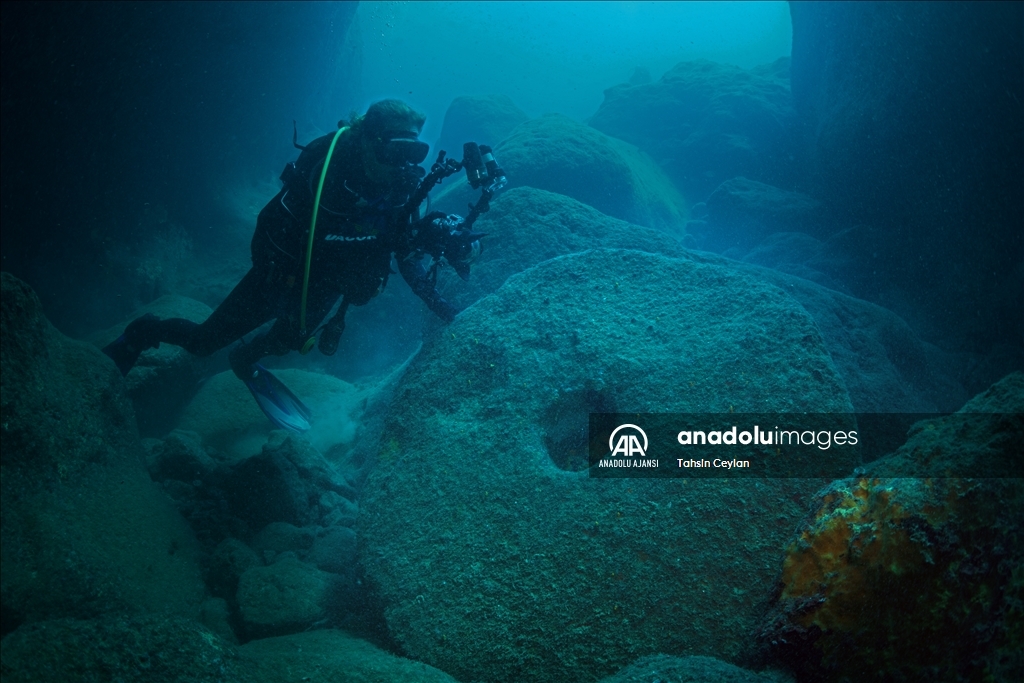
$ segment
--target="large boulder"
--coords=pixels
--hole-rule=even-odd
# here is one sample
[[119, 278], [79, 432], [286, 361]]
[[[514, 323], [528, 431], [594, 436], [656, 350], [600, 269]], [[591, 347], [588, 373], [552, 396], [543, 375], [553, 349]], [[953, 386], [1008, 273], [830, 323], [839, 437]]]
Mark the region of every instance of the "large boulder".
[[[171, 430], [181, 408], [191, 396], [207, 367], [205, 359], [198, 358], [179, 347], [164, 343], [157, 348], [144, 351], [125, 379], [135, 411], [140, 431], [143, 435], [161, 435]], [[129, 322], [146, 314], [152, 314], [162, 318], [183, 318], [200, 324], [213, 312], [209, 306], [193, 299], [176, 295], [165, 295], [133, 312], [127, 319], [107, 329], [90, 335], [87, 340], [100, 349], [119, 337]]]
[[[179, 429], [197, 433], [209, 452], [223, 462], [234, 463], [260, 452], [275, 427], [261, 411], [246, 386], [229, 370], [209, 378], [183, 410], [178, 425]], [[313, 412], [312, 428], [306, 435], [312, 445], [322, 452], [353, 443], [358, 426], [358, 417], [368, 397], [366, 393], [350, 383], [327, 374], [294, 369], [282, 369], [273, 371]]]
[[[463, 679], [556, 681], [596, 679], [648, 654], [671, 651], [735, 660], [746, 648], [749, 634], [772, 590], [777, 550], [803, 512], [802, 500], [824, 481], [799, 479], [715, 481], [590, 479], [567, 453], [585, 439], [588, 412], [848, 412], [853, 408], [813, 320], [796, 301], [777, 288], [730, 268], [627, 250], [594, 250], [548, 260], [507, 280], [497, 292], [477, 302], [426, 347], [404, 377], [375, 468], [366, 484], [359, 521], [362, 561], [383, 602], [389, 630], [406, 653]], [[822, 457], [844, 472], [855, 466], [835, 450]]]
[[1024, 38], [1021, 32], [1024, 8], [1020, 3], [855, 3], [792, 2], [792, 93], [809, 142], [807, 187], [837, 224], [865, 224], [856, 253], [862, 269], [873, 273], [878, 292], [874, 297], [908, 319], [915, 313], [929, 337], [966, 349], [998, 342], [1019, 345], [1024, 331], [1024, 270], [1020, 266], [1024, 249], [1024, 205], [1018, 200], [1024, 156]]
[[140, 616], [136, 617], [109, 617], [86, 620], [58, 619], [23, 625], [0, 642], [4, 683], [35, 683], [41, 681], [74, 681], [78, 683], [105, 683], [111, 681], [126, 683], [170, 683], [174, 682], [217, 683], [228, 681], [245, 682], [255, 680], [246, 676], [246, 662], [240, 662], [234, 647], [197, 622], [179, 617]]
[[190, 529], [145, 471], [140, 443], [126, 387], [114, 364], [92, 345], [67, 338], [53, 328], [43, 314], [38, 298], [26, 284], [6, 273], [2, 277], [0, 400], [3, 446], [0, 450], [0, 534], [0, 593], [5, 631], [21, 621], [69, 616], [85, 617], [116, 610], [197, 614], [204, 591], [197, 559], [198, 546]]
[[790, 152], [794, 149], [792, 135], [794, 114], [789, 86], [789, 58], [782, 58], [771, 64], [748, 69], [702, 60], [682, 62], [665, 73], [657, 82], [633, 85], [620, 84], [606, 90], [604, 102], [589, 121], [590, 125], [607, 134], [634, 144], [646, 152], [664, 169], [685, 195], [699, 201], [705, 199], [719, 183], [736, 176], [786, 186], [792, 178], [794, 165]]
[[183, 619], [134, 618], [130, 619], [56, 620], [23, 626], [0, 642], [4, 683], [37, 683], [41, 681], [73, 681], [77, 683], [225, 683], [292, 683], [300, 681], [351, 683], [455, 683], [455, 679], [430, 666], [397, 656], [339, 630], [327, 629], [254, 640], [238, 647], [198, 623]]
[[450, 158], [462, 159], [463, 143], [471, 141], [480, 144], [494, 146], [506, 138], [515, 127], [530, 118], [506, 95], [487, 95], [485, 96], [463, 96], [455, 98], [449, 106], [446, 112], [439, 141], [435, 150], [445, 150]]
[[[506, 172], [510, 188], [527, 186], [569, 196], [606, 214], [629, 222], [682, 235], [685, 221], [685, 202], [664, 172], [643, 152], [629, 144], [561, 115], [549, 114], [523, 123], [515, 128], [507, 138], [493, 148], [495, 157]], [[436, 208], [465, 215], [468, 203], [475, 203], [481, 192], [472, 190], [463, 177], [457, 175], [449, 187], [435, 199]]]
[[[803, 232], [817, 235], [823, 232], [818, 222], [823, 222], [819, 202], [804, 194], [786, 190], [743, 177], [737, 177], [725, 181], [714, 190], [704, 205], [707, 214], [703, 221], [691, 221], [688, 225], [688, 234], [693, 233], [692, 241], [705, 250], [728, 253], [728, 249], [748, 248], [770, 234], [780, 232]], [[700, 207], [694, 207], [695, 214]]]
[[320, 570], [290, 555], [283, 557], [272, 565], [251, 567], [240, 577], [236, 596], [241, 618], [248, 634], [256, 637], [300, 631], [326, 619], [329, 612], [331, 591], [337, 576]]
[[820, 493], [810, 515], [786, 549], [778, 601], [760, 636], [770, 655], [792, 667], [800, 680], [840, 681], [855, 680], [868, 670], [884, 670], [889, 680], [1019, 680], [1024, 672], [1024, 632], [1020, 629], [1024, 579], [1024, 469], [1020, 456], [1024, 435], [1024, 374], [1015, 372], [969, 402], [958, 413], [915, 425], [903, 447], [868, 467], [864, 476], [836, 481]]
[[633, 224], [606, 215], [570, 197], [530, 187], [518, 187], [502, 194], [493, 202], [491, 210], [480, 218], [474, 229], [487, 235], [482, 241], [483, 248], [480, 257], [473, 263], [471, 277], [464, 282], [448, 270], [439, 280], [439, 288], [442, 294], [461, 309], [497, 290], [511, 276], [554, 257], [595, 248], [625, 248], [680, 257], [684, 252], [677, 239], [658, 230]]
[[687, 259], [738, 269], [786, 292], [812, 317], [848, 392], [855, 410], [860, 413], [920, 413], [951, 412], [963, 404], [968, 396], [958, 378], [962, 364], [959, 359], [922, 340], [904, 320], [890, 311], [877, 305], [839, 292], [799, 276], [702, 252], [687, 252]]
[[[828, 270], [830, 250], [809, 236], [789, 234], [776, 251], [787, 251], [789, 260], [780, 264], [761, 253], [763, 259], [789, 272], [757, 266], [757, 253], [746, 255], [754, 264], [743, 263], [708, 253], [684, 250], [677, 240], [659, 231], [631, 224], [605, 215], [566, 196], [529, 188], [516, 188], [501, 195], [477, 224], [477, 229], [486, 234], [481, 255], [473, 265], [470, 280], [463, 281], [449, 271], [442, 271], [438, 289], [461, 309], [498, 290], [509, 277], [553, 257], [593, 248], [628, 248], [714, 264], [726, 269], [739, 269], [792, 295], [814, 319], [857, 412], [924, 412], [956, 410], [968, 397], [955, 379], [959, 367], [937, 349], [922, 341], [906, 322], [884, 308], [820, 285], [829, 283], [828, 277], [813, 268]], [[795, 198], [795, 207], [803, 205]]]
[[239, 648], [239, 656], [259, 683], [292, 683], [296, 681], [313, 681], [349, 683], [456, 683], [455, 679], [428, 665], [400, 657], [382, 650], [368, 642], [353, 637], [339, 630], [325, 629], [252, 641]]
[[780, 679], [772, 675], [762, 675], [713, 658], [700, 656], [678, 657], [666, 655], [655, 655], [643, 658], [612, 676], [603, 679], [598, 683], [647, 683], [653, 681], [662, 681], [666, 683], [780, 683]]
[[300, 527], [318, 522], [334, 507], [320, 503], [326, 493], [330, 492], [352, 501], [358, 496], [340, 471], [330, 463], [303, 437], [277, 430], [260, 454], [244, 459], [227, 472], [220, 483], [231, 511], [254, 529], [260, 529], [274, 522], [283, 522]]

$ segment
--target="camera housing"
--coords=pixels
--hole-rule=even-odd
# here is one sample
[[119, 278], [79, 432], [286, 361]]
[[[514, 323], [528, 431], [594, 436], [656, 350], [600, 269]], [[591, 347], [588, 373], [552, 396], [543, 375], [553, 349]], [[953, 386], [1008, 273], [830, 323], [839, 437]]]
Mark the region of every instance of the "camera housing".
[[463, 145], [463, 159], [462, 163], [465, 169], [468, 181], [474, 190], [483, 186], [488, 190], [494, 192], [506, 183], [504, 171], [498, 165], [493, 155], [492, 147], [485, 145], [479, 145], [473, 142], [468, 142]]

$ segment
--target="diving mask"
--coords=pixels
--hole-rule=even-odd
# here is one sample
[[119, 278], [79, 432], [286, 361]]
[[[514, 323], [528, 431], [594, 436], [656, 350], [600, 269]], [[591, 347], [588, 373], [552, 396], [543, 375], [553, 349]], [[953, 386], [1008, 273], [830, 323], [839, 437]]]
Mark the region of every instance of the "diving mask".
[[429, 145], [417, 139], [417, 133], [412, 131], [388, 131], [378, 136], [373, 143], [373, 147], [376, 159], [379, 163], [389, 166], [402, 166], [406, 164], [418, 165], [424, 161], [429, 151]]

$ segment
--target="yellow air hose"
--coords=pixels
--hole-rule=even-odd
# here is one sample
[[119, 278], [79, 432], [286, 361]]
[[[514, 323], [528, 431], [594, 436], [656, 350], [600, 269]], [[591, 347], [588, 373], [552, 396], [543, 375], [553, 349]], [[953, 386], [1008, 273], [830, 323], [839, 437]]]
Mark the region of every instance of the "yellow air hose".
[[[300, 319], [300, 336], [304, 336], [306, 332], [306, 314], [308, 287], [310, 271], [312, 250], [319, 207], [323, 188], [329, 165], [337, 142], [340, 137], [350, 127], [346, 126], [339, 129], [334, 136], [331, 143], [327, 154], [325, 158], [316, 193], [312, 214], [305, 260], [305, 265], [301, 298]], [[312, 348], [316, 341], [316, 336], [310, 336], [299, 351], [303, 355], [307, 354]]]

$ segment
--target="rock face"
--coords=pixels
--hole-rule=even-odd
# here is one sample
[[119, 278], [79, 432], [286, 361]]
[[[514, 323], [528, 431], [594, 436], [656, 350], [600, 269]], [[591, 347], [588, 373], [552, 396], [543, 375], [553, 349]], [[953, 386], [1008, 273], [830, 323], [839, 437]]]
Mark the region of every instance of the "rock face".
[[360, 517], [361, 555], [369, 578], [381, 593], [389, 630], [406, 652], [461, 679], [558, 681], [595, 679], [646, 655], [669, 650], [736, 658], [773, 586], [771, 567], [782, 539], [804, 512], [800, 500], [822, 482], [802, 480], [707, 482], [589, 479], [565, 454], [583, 435], [589, 411], [849, 411], [848, 397], [810, 316], [781, 290], [728, 268], [625, 250], [597, 250], [552, 259], [508, 279], [498, 291], [474, 304], [424, 350], [402, 381], [378, 462], [367, 483]]
[[284, 522], [298, 526], [318, 522], [328, 509], [319, 502], [323, 495], [330, 491], [350, 499], [357, 497], [343, 477], [304, 438], [277, 431], [261, 453], [241, 462], [226, 475], [223, 486], [232, 511], [255, 529], [260, 529], [273, 522]]
[[237, 599], [242, 619], [250, 636], [256, 637], [302, 630], [326, 619], [328, 612], [328, 602], [334, 576], [290, 556], [283, 558], [271, 565], [250, 567], [239, 579]]
[[[667, 176], [646, 154], [635, 147], [561, 115], [550, 114], [526, 122], [516, 127], [509, 136], [494, 148], [495, 157], [507, 174], [510, 188], [528, 186], [568, 196], [615, 218], [681, 235], [685, 220], [685, 203]], [[439, 194], [435, 203], [437, 208], [465, 215], [468, 202], [476, 202], [481, 192], [471, 190], [464, 176], [452, 176], [450, 188]]]
[[679, 257], [684, 253], [677, 239], [658, 230], [629, 223], [603, 214], [591, 207], [569, 197], [529, 187], [517, 187], [501, 194], [493, 201], [491, 210], [480, 218], [474, 229], [488, 234], [482, 241], [483, 248], [480, 257], [473, 263], [470, 280], [464, 282], [448, 270], [439, 281], [441, 293], [461, 309], [496, 290], [511, 276], [550, 258], [593, 248], [625, 248]]
[[87, 620], [60, 619], [24, 625], [2, 640], [3, 679], [8, 683], [27, 683], [39, 681], [74, 681], [78, 683], [100, 683], [117, 680], [126, 683], [193, 681], [197, 683], [215, 683], [223, 681], [250, 681], [233, 647], [197, 623], [187, 619], [148, 616], [127, 618], [103, 618]]
[[772, 233], [797, 231], [812, 234], [823, 232], [817, 224], [821, 219], [819, 202], [804, 194], [785, 190], [742, 177], [737, 177], [725, 181], [714, 190], [706, 202], [707, 212], [708, 234], [701, 236], [701, 249], [720, 252], [740, 246], [750, 246], [751, 242], [759, 240]]
[[338, 630], [326, 629], [253, 641], [239, 648], [239, 656], [258, 683], [291, 683], [304, 680], [313, 681], [355, 683], [456, 683], [455, 679], [428, 665], [396, 656]]
[[[681, 248], [677, 240], [663, 233], [612, 218], [570, 198], [531, 188], [515, 188], [499, 196], [477, 224], [479, 231], [487, 233], [482, 254], [473, 265], [470, 280], [463, 281], [449, 271], [443, 271], [438, 285], [443, 295], [462, 309], [496, 291], [508, 278], [547, 259], [594, 247], [635, 249], [717, 265], [725, 269], [739, 269], [794, 296], [815, 321], [857, 412], [918, 412], [951, 411], [961, 406], [968, 396], [954, 379], [955, 370], [939, 351], [921, 341], [902, 319], [881, 307], [816, 284], [808, 279], [829, 280], [822, 272], [810, 272], [814, 267], [829, 270], [829, 249], [809, 236], [777, 242], [776, 251], [795, 263], [767, 262], [792, 274]], [[750, 252], [746, 258], [768, 260], [767, 245], [759, 252]]]
[[238, 648], [197, 623], [179, 618], [134, 618], [128, 619], [56, 620], [23, 626], [1, 641], [4, 683], [36, 683], [40, 681], [73, 681], [77, 683], [185, 683], [290, 683], [301, 681], [364, 683], [455, 683], [455, 679], [427, 665], [396, 656], [341, 631], [328, 629], [256, 640]]
[[114, 365], [93, 346], [64, 337], [44, 318], [38, 298], [26, 284], [7, 274], [2, 275], [2, 357], [0, 373], [0, 408], [2, 412], [3, 446], [0, 450], [2, 529], [0, 548], [4, 631], [22, 621], [68, 616], [85, 617], [116, 610], [197, 613], [203, 593], [195, 537], [164, 495], [150, 480], [142, 464], [141, 447], [125, 385]]
[[759, 181], [786, 186], [793, 176], [791, 125], [794, 114], [789, 87], [789, 58], [783, 58], [771, 64], [748, 70], [703, 60], [680, 63], [667, 72], [656, 82], [636, 85], [622, 84], [606, 90], [604, 102], [589, 122], [591, 126], [607, 134], [634, 144], [651, 156], [691, 201], [704, 201], [718, 184], [737, 175]]
[[665, 655], [654, 655], [640, 660], [612, 676], [602, 679], [599, 683], [647, 683], [651, 681], [660, 681], [685, 683], [779, 683], [779, 679], [758, 674], [710, 657], [695, 656], [685, 657], [676, 657]]
[[870, 466], [865, 477], [835, 482], [821, 493], [814, 512], [787, 549], [775, 614], [760, 636], [773, 657], [791, 666], [801, 680], [842, 681], [856, 679], [865, 669], [882, 670], [894, 680], [933, 680], [940, 671], [940, 680], [1019, 680], [1024, 668], [1020, 607], [1024, 591], [1024, 546], [1021, 529], [1024, 518], [1024, 470], [1019, 459], [1024, 435], [1024, 374], [1014, 373], [966, 404], [958, 414], [916, 425], [902, 449]]
[[462, 159], [463, 143], [471, 141], [493, 147], [506, 138], [515, 127], [529, 119], [526, 113], [519, 109], [509, 97], [504, 95], [489, 95], [485, 96], [464, 96], [455, 98], [449, 106], [446, 112], [440, 138], [433, 152], [434, 157], [441, 148], [446, 151], [449, 157]]
[[[897, 290], [929, 327], [929, 336], [952, 345], [977, 346], [999, 341], [1018, 344], [1024, 331], [1024, 275], [1019, 266], [1024, 240], [1024, 208], [1018, 200], [1024, 153], [1024, 42], [1019, 29], [1024, 19], [1021, 3], [811, 3], [793, 3], [792, 89], [795, 106], [809, 134], [810, 191], [838, 221], [872, 225], [861, 238], [858, 253], [876, 274], [882, 290]], [[909, 312], [894, 307], [896, 312], [909, 318]]]
[[[163, 435], [172, 428], [183, 405], [193, 393], [207, 366], [205, 359], [197, 358], [178, 346], [163, 344], [158, 348], [144, 351], [135, 366], [129, 373], [126, 380], [140, 430], [143, 435]], [[136, 311], [124, 321], [106, 330], [91, 335], [88, 340], [100, 349], [120, 336], [129, 322], [148, 313], [164, 318], [184, 318], [201, 324], [213, 310], [199, 301], [176, 295], [165, 295]]]
[[886, 309], [817, 284], [805, 278], [700, 252], [687, 252], [687, 257], [700, 262], [735, 268], [777, 287], [793, 297], [814, 320], [833, 362], [842, 378], [855, 410], [862, 413], [921, 413], [954, 411], [966, 400], [967, 395], [957, 378], [960, 366], [957, 359], [922, 341], [904, 320]]

